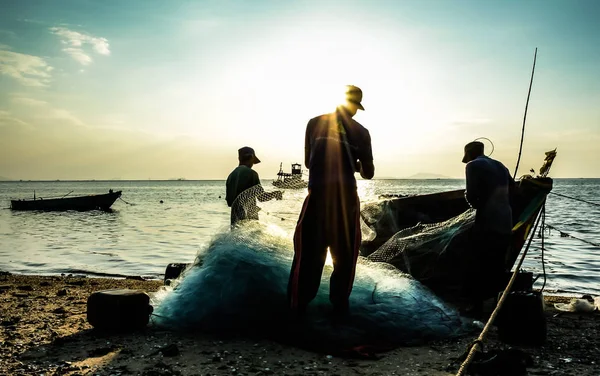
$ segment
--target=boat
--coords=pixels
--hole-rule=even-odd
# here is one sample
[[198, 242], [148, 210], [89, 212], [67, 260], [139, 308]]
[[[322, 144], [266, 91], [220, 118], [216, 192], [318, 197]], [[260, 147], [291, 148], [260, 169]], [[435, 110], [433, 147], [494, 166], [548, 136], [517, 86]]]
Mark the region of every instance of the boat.
[[[469, 250], [470, 230], [474, 222], [475, 212], [466, 202], [464, 189], [422, 195], [393, 197], [365, 205], [361, 211], [361, 216], [367, 227], [363, 232], [370, 236], [361, 243], [360, 254], [371, 261], [388, 263], [417, 279], [447, 301], [456, 301], [463, 290], [464, 276], [470, 271], [466, 269], [467, 250]], [[557, 151], [546, 152], [546, 158], [538, 176], [525, 175], [517, 179], [511, 201], [513, 217], [512, 242], [505, 256], [506, 270], [512, 269], [539, 216], [547, 196], [552, 189], [553, 180], [547, 176]]]
[[112, 205], [121, 195], [123, 191], [114, 191], [111, 189], [109, 193], [74, 197], [46, 198], [36, 198], [34, 193], [34, 198], [30, 200], [21, 199], [17, 200], [11, 200], [11, 210], [29, 210], [52, 211], [59, 211], [74, 210], [78, 211], [99, 210], [109, 211]]
[[277, 180], [274, 180], [272, 184], [276, 187], [286, 189], [302, 189], [308, 187], [308, 182], [302, 179], [303, 175], [301, 164], [295, 163], [291, 164], [291, 173], [284, 172], [282, 167], [282, 163], [280, 163], [280, 169], [277, 175]]

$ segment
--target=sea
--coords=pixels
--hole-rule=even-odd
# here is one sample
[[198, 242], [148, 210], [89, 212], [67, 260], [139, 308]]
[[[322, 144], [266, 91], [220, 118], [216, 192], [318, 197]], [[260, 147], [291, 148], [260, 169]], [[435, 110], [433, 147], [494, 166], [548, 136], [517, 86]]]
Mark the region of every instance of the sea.
[[[113, 181], [14, 181], [0, 182], [0, 270], [16, 274], [61, 275], [78, 275], [121, 278], [131, 276], [161, 279], [168, 263], [192, 263], [198, 252], [205, 248], [215, 236], [229, 228], [230, 211], [225, 201], [225, 181], [158, 180], [134, 181], [117, 180]], [[583, 294], [600, 295], [600, 203], [598, 196], [600, 179], [555, 179], [553, 191], [547, 198], [545, 223], [553, 228], [544, 230], [544, 246], [539, 229], [533, 240], [523, 268], [539, 276], [534, 286], [541, 287], [545, 278], [544, 291], [549, 294], [579, 295]], [[123, 192], [122, 197], [114, 203], [110, 212], [95, 211], [85, 212], [38, 212], [14, 211], [10, 209], [10, 199], [44, 198], [108, 193], [109, 189]], [[358, 180], [358, 188], [362, 203], [375, 202], [381, 194], [413, 195], [439, 192], [463, 188], [465, 183], [462, 179], [430, 179], [424, 180], [401, 179], [397, 180]], [[295, 190], [285, 190], [283, 200], [260, 203], [260, 219], [281, 236], [291, 236], [307, 189]], [[275, 190], [271, 180], [262, 180], [265, 190]]]

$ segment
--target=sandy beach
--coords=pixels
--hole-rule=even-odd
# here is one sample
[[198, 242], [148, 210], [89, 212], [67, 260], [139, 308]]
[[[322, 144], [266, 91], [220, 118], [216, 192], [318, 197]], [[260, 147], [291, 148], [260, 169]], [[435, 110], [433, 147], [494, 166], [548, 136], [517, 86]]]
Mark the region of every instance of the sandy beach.
[[[113, 334], [99, 333], [90, 326], [86, 319], [86, 305], [88, 296], [95, 291], [119, 288], [137, 289], [152, 293], [161, 287], [163, 281], [151, 280], [86, 278], [73, 276], [38, 276], [14, 275], [4, 272], [0, 276], [0, 375], [263, 375], [454, 375], [458, 367], [452, 360], [462, 354], [476, 335], [457, 340], [437, 342], [422, 346], [400, 348], [383, 354], [379, 360], [346, 359], [306, 351], [264, 339], [248, 338], [221, 338], [211, 335], [175, 333], [150, 327], [144, 331], [126, 334]], [[546, 297], [548, 333], [547, 344], [541, 347], [515, 347], [532, 356], [534, 365], [528, 369], [530, 375], [567, 375], [590, 376], [600, 374], [600, 351], [598, 347], [600, 335], [600, 313], [583, 314], [563, 313], [552, 308], [555, 302], [568, 302], [568, 298]], [[485, 345], [486, 349], [504, 349], [512, 347], [499, 342], [495, 328]]]

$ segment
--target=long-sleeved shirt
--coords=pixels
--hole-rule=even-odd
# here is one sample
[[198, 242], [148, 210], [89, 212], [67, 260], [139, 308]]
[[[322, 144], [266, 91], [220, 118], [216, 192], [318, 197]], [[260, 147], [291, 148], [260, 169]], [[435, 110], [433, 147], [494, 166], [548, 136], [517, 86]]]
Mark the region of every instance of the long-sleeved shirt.
[[510, 204], [510, 192], [514, 181], [505, 166], [500, 162], [485, 156], [480, 156], [466, 164], [466, 188], [465, 197], [470, 206], [477, 210], [476, 217], [476, 224], [487, 230], [502, 234], [510, 234], [512, 229], [512, 212]]
[[226, 200], [229, 207], [231, 207], [240, 193], [252, 187], [260, 184], [260, 180], [257, 172], [244, 165], [240, 165], [231, 172], [226, 181]]
[[339, 185], [351, 188], [356, 188], [356, 180], [354, 174], [356, 170], [356, 160], [373, 162], [371, 138], [368, 130], [350, 117], [336, 111], [336, 112], [315, 117], [309, 121], [306, 128], [305, 147], [310, 153], [307, 167], [309, 168], [309, 188], [315, 188], [330, 185]]

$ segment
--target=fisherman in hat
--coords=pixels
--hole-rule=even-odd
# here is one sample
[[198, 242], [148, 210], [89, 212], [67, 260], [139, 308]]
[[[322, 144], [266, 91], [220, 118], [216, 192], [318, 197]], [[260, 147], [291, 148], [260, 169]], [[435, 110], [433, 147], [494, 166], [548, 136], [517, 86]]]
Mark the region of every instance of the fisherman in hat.
[[267, 201], [274, 198], [280, 200], [282, 199], [282, 191], [269, 192], [265, 192], [261, 185], [258, 173], [251, 168], [262, 161], [256, 156], [253, 148], [245, 146], [238, 150], [238, 155], [239, 165], [229, 175], [226, 182], [226, 200], [229, 207], [231, 207], [231, 226], [243, 219], [253, 219], [258, 220], [258, 211], [260, 210], [256, 204], [256, 198], [260, 201]]
[[484, 300], [495, 295], [504, 288], [506, 263], [505, 259], [511, 241], [512, 229], [512, 212], [510, 204], [510, 196], [515, 183], [508, 170], [501, 162], [485, 156], [484, 151], [484, 144], [478, 141], [474, 141], [467, 144], [464, 148], [464, 156], [461, 162], [466, 163], [466, 186], [465, 197], [470, 206], [476, 210], [475, 223], [472, 230], [471, 247], [469, 258], [469, 276], [466, 282], [466, 293], [471, 302], [472, 306], [467, 312], [472, 316], [481, 316]]
[[360, 219], [360, 205], [354, 173], [359, 172], [364, 179], [371, 179], [374, 175], [374, 168], [370, 134], [368, 130], [352, 119], [359, 109], [363, 110], [361, 89], [355, 86], [347, 86], [345, 103], [337, 107], [335, 112], [313, 118], [307, 123], [305, 141], [305, 164], [309, 171], [308, 194], [304, 202], [294, 234], [294, 257], [288, 285], [288, 300], [293, 313], [301, 316], [317, 294], [328, 248], [332, 257], [334, 269], [330, 281], [330, 299], [335, 317], [344, 316], [349, 310], [349, 298], [353, 285], [356, 264], [361, 240]]

